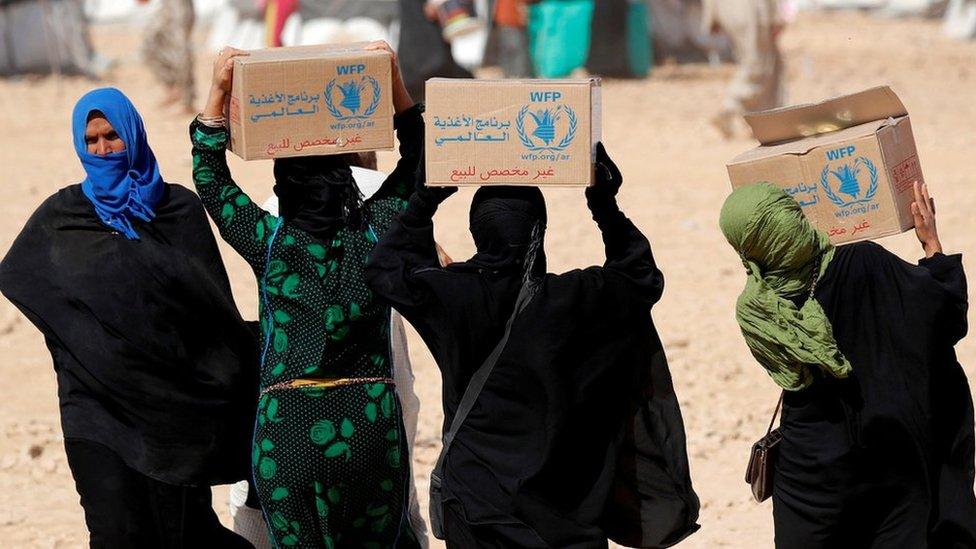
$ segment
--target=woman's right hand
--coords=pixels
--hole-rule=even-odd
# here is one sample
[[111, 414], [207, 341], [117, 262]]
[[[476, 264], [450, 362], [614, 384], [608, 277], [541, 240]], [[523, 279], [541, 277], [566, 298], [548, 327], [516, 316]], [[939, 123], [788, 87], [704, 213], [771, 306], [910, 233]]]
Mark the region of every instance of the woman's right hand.
[[586, 188], [585, 195], [588, 206], [591, 210], [604, 208], [615, 204], [615, 198], [623, 182], [623, 178], [619, 169], [609, 156], [602, 142], [597, 144], [594, 184]]
[[233, 79], [234, 57], [250, 55], [248, 52], [230, 47], [223, 47], [214, 62], [211, 88], [208, 100], [203, 115], [209, 117], [218, 117], [222, 115], [226, 96], [230, 93]]
[[937, 232], [934, 200], [929, 195], [927, 185], [915, 181], [913, 187], [915, 201], [911, 204], [911, 209], [914, 219], [916, 234], [928, 259], [936, 254], [942, 252], [942, 246]]

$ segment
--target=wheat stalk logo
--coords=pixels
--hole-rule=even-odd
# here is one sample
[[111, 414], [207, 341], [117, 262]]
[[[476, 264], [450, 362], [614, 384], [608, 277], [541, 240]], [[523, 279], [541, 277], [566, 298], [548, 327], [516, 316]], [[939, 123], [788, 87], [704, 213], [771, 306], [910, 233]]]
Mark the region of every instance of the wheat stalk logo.
[[[330, 81], [325, 90], [325, 100], [327, 109], [332, 116], [338, 120], [357, 119], [365, 119], [371, 117], [378, 109], [381, 99], [381, 89], [378, 81], [374, 78], [367, 76], [357, 80], [353, 79], [343, 83], [339, 83], [335, 80]], [[372, 95], [372, 101], [363, 108], [362, 94], [368, 85], [371, 89]], [[342, 97], [337, 107], [335, 100], [335, 91], [337, 87]], [[350, 115], [345, 115], [338, 109], [339, 105], [349, 111]]]
[[528, 113], [533, 119], [537, 127], [531, 135], [542, 140], [546, 145], [550, 145], [555, 138], [555, 124], [560, 120], [559, 108], [554, 110], [546, 109]]
[[[577, 132], [578, 126], [578, 119], [574, 111], [570, 107], [562, 105], [553, 109], [541, 109], [534, 112], [529, 110], [529, 106], [523, 106], [516, 118], [516, 128], [521, 142], [529, 151], [561, 151], [566, 149], [572, 142]], [[567, 134], [555, 144], [557, 135], [556, 126], [561, 119], [564, 113], [568, 122]], [[531, 117], [536, 126], [535, 130], [530, 135], [524, 126], [526, 117]], [[543, 145], [537, 145], [533, 138], [542, 141]]]
[[339, 89], [342, 94], [343, 98], [340, 105], [348, 110], [355, 115], [361, 107], [361, 93], [365, 86], [365, 81], [358, 82], [353, 79], [343, 84], [339, 84]]
[[[878, 170], [872, 161], [864, 157], [859, 157], [852, 165], [846, 164], [837, 169], [830, 170], [830, 166], [825, 166], [821, 173], [820, 183], [828, 199], [837, 206], [842, 207], [870, 201], [876, 193], [878, 188]], [[861, 197], [861, 186], [858, 178], [862, 168], [866, 169], [870, 177], [870, 184], [866, 193]], [[845, 200], [835, 192], [830, 183], [831, 174], [839, 184], [837, 191], [848, 196], [850, 200]]]

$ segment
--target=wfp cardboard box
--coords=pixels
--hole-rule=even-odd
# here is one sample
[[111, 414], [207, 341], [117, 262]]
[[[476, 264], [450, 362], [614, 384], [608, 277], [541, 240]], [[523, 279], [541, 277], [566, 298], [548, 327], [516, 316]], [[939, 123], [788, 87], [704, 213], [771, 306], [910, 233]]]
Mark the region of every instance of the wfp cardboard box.
[[858, 93], [832, 99], [816, 104], [795, 106], [747, 115], [746, 120], [762, 145], [733, 159], [727, 166], [732, 186], [738, 187], [759, 182], [770, 182], [779, 186], [798, 201], [808, 219], [818, 228], [827, 233], [834, 245], [882, 237], [903, 232], [914, 226], [911, 208], [914, 181], [924, 182], [909, 117], [904, 105], [889, 87], [878, 87]]
[[429, 185], [478, 185], [586, 186], [592, 183], [595, 146], [601, 134], [601, 88], [599, 79], [569, 80], [502, 80], [432, 79], [426, 83], [426, 171]]
[[331, 154], [393, 148], [391, 58], [389, 53], [363, 50], [364, 43], [351, 44], [275, 48], [251, 51], [249, 56], [235, 58], [231, 97], [228, 112], [231, 136], [231, 150], [245, 160]]

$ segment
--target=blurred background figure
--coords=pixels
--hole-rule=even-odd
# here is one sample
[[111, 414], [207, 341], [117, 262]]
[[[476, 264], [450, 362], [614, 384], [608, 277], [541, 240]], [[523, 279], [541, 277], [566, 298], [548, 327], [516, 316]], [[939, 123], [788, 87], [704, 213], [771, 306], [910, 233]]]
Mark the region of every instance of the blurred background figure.
[[535, 74], [532, 65], [532, 60], [529, 52], [528, 21], [528, 14], [529, 4], [535, 2], [527, 0], [496, 0], [493, 13], [494, 19], [494, 28], [490, 47], [495, 60], [502, 70], [504, 77], [509, 78], [531, 78]]
[[402, 73], [407, 90], [416, 101], [420, 102], [424, 101], [424, 83], [431, 77], [468, 78], [473, 77], [472, 73], [457, 63], [453, 55], [450, 43], [445, 40], [439, 22], [430, 17], [433, 13], [426, 0], [399, 0], [400, 12], [400, 31], [398, 53]]
[[585, 65], [590, 47], [590, 35], [594, 9], [594, 0], [543, 0], [531, 6], [528, 23], [530, 52], [536, 75], [542, 78], [562, 78], [568, 76]]
[[300, 6], [299, 0], [261, 0], [260, 4], [263, 8], [265, 13], [266, 33], [265, 45], [268, 47], [279, 47], [285, 45], [282, 41], [282, 33], [286, 23], [291, 16], [299, 10]]
[[589, 73], [600, 76], [624, 78], [644, 78], [650, 73], [652, 57], [647, 0], [602, 0], [595, 3], [591, 29], [591, 43], [586, 68]]
[[781, 106], [785, 99], [783, 83], [783, 62], [777, 39], [783, 27], [777, 0], [703, 0], [702, 28], [706, 32], [713, 33], [724, 32], [732, 42], [733, 53], [738, 69], [729, 86], [722, 111], [712, 119], [712, 124], [727, 139], [735, 133], [735, 121], [744, 113], [765, 110]]
[[702, 31], [701, 24], [702, 7], [701, 0], [648, 0], [648, 24], [653, 44], [653, 51], [658, 62], [669, 60], [680, 62], [700, 62], [706, 59], [715, 64], [725, 60], [731, 60], [731, 47], [727, 37]]
[[427, 0], [424, 8], [428, 18], [436, 21], [440, 26], [445, 40], [449, 42], [478, 30], [481, 26], [475, 14], [475, 0]]
[[[142, 49], [142, 55], [149, 67], [165, 88], [165, 94], [160, 106], [180, 104], [185, 114], [195, 113], [195, 85], [193, 73], [193, 60], [194, 52], [192, 35], [195, 19], [193, 0], [161, 0], [155, 13], [149, 20]], [[137, 0], [141, 4], [148, 4], [150, 0]]]

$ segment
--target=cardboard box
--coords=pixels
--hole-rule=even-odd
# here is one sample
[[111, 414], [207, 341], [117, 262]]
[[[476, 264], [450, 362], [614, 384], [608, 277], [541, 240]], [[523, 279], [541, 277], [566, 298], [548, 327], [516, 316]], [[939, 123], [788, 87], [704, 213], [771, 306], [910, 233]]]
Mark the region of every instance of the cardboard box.
[[426, 83], [426, 162], [428, 185], [468, 185], [586, 186], [592, 183], [595, 146], [601, 136], [601, 88], [599, 79], [571, 80], [502, 80], [432, 79]]
[[363, 50], [366, 43], [264, 49], [252, 51], [249, 56], [235, 58], [234, 75], [228, 115], [231, 134], [230, 150], [246, 160], [346, 153], [394, 148], [391, 61], [389, 53]]
[[879, 87], [815, 104], [789, 107], [747, 115], [746, 120], [762, 145], [735, 158], [727, 166], [733, 188], [760, 182], [770, 182], [783, 188], [800, 203], [805, 214], [816, 227], [827, 233], [835, 245], [898, 234], [914, 227], [911, 204], [914, 200], [913, 181], [924, 183], [909, 117], [904, 105], [889, 87]]

